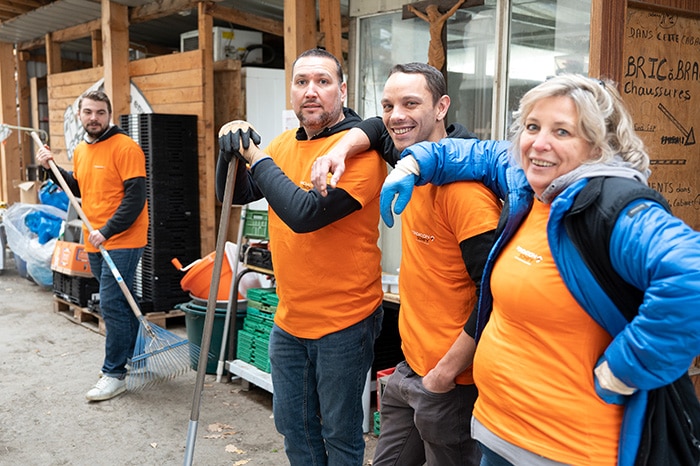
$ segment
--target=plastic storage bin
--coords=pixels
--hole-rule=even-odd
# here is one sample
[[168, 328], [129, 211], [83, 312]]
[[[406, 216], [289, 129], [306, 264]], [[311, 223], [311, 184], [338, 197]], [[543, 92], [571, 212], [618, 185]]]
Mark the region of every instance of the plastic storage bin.
[[247, 210], [245, 219], [243, 236], [250, 238], [263, 239], [269, 239], [268, 226], [268, 211], [251, 210]]
[[[185, 320], [187, 337], [190, 343], [190, 360], [192, 369], [196, 370], [199, 362], [199, 350], [201, 346], [207, 307], [195, 304], [195, 300], [178, 305], [179, 309], [185, 313]], [[215, 314], [206, 369], [206, 374], [216, 374], [222, 343], [226, 312], [226, 302], [222, 308], [217, 305], [215, 310]], [[242, 329], [246, 313], [245, 307], [236, 310], [236, 327], [235, 331]], [[230, 346], [230, 333], [227, 333], [227, 339], [225, 345], [225, 353], [227, 356]], [[242, 306], [236, 306], [239, 307], [245, 306], [245, 301], [238, 301]]]

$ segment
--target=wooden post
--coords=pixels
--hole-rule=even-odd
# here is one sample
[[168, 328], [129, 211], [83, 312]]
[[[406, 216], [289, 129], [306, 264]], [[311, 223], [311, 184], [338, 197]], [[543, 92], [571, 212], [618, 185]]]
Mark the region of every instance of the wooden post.
[[91, 31], [90, 35], [91, 39], [92, 59], [92, 67], [102, 66], [104, 63], [103, 59], [102, 40], [102, 33], [101, 29]]
[[589, 75], [593, 77], [607, 77], [619, 83], [622, 76], [623, 61], [622, 57], [625, 28], [620, 25], [626, 16], [627, 0], [591, 0], [590, 39], [589, 64]]
[[60, 43], [53, 40], [51, 33], [47, 33], [45, 37], [46, 63], [47, 67], [47, 75], [56, 74], [62, 72], [62, 61], [61, 56]]
[[323, 35], [325, 47], [327, 51], [331, 53], [343, 64], [342, 35], [342, 27], [340, 7], [340, 2], [336, 0], [319, 0], [319, 19], [320, 31]]
[[[284, 0], [284, 34], [285, 68], [286, 82], [290, 84], [292, 76], [292, 65], [297, 56], [304, 51], [317, 46], [316, 37], [317, 28], [316, 23], [316, 9], [315, 0]], [[290, 101], [289, 88], [287, 88], [286, 99], [287, 108], [290, 108]]]
[[200, 50], [204, 49], [203, 58], [203, 80], [202, 85], [204, 92], [203, 112], [198, 123], [199, 143], [198, 147], [199, 151], [200, 221], [200, 228], [201, 248], [202, 252], [210, 251], [215, 248], [216, 239], [212, 232], [218, 231], [216, 212], [216, 198], [214, 189], [216, 158], [218, 154], [217, 146], [218, 134], [218, 128], [214, 128], [214, 72], [213, 49], [213, 17], [207, 12], [205, 3], [201, 1], [198, 5], [198, 46]]
[[[15, 60], [17, 76], [17, 84], [19, 115], [19, 125], [26, 128], [31, 126], [30, 95], [30, 91], [27, 73], [27, 64], [29, 53], [16, 50]], [[32, 163], [32, 142], [29, 132], [21, 132], [18, 152], [18, 156], [21, 161], [22, 173], [22, 180], [27, 180], [27, 169]]]
[[113, 111], [113, 120], [124, 114], [130, 114], [130, 94], [129, 61], [128, 10], [126, 6], [114, 3], [109, 0], [102, 0], [102, 25], [104, 72], [104, 86], [106, 94], [110, 97]]
[[[0, 201], [10, 204], [19, 201], [19, 192], [15, 187], [14, 181], [22, 180], [22, 167], [18, 151], [18, 140], [15, 131], [0, 145], [0, 196]], [[17, 126], [18, 122], [15, 99], [14, 52], [13, 44], [0, 42], [0, 62], [11, 66], [0, 66], [0, 123]]]

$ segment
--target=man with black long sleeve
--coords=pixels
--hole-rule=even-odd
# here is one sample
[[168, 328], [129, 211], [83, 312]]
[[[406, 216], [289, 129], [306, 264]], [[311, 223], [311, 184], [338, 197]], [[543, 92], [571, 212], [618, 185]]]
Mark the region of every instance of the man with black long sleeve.
[[243, 204], [265, 197], [269, 204], [269, 237], [279, 301], [269, 345], [273, 394], [273, 410], [276, 427], [285, 436], [285, 451], [292, 466], [318, 464], [362, 466], [364, 455], [362, 392], [374, 357], [373, 347], [383, 319], [380, 253], [377, 243], [379, 232], [379, 192], [386, 174], [386, 163], [373, 151], [348, 163], [345, 178], [324, 197], [311, 188], [311, 167], [317, 157], [327, 152], [340, 137], [362, 120], [352, 110], [343, 107], [346, 91], [341, 65], [334, 56], [322, 49], [312, 49], [301, 54], [294, 63], [291, 87], [291, 101], [301, 125], [300, 129], [287, 131], [278, 136], [262, 151], [249, 141], [258, 136], [246, 122], [236, 121], [225, 124], [219, 132], [220, 154], [217, 166], [217, 197], [223, 199], [228, 164], [233, 156], [242, 156], [249, 166], [239, 162], [233, 199], [233, 204]]

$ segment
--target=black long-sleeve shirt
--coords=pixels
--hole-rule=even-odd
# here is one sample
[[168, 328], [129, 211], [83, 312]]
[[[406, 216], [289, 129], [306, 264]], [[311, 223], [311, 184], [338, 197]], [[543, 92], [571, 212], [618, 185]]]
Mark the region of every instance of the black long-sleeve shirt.
[[[341, 188], [329, 189], [328, 195], [324, 197], [315, 189], [307, 191], [297, 186], [277, 165], [272, 158], [260, 160], [249, 171], [243, 162], [239, 163], [236, 174], [234, 192], [232, 203], [236, 205], [246, 204], [264, 197], [280, 218], [296, 233], [304, 233], [318, 230], [344, 217], [361, 208], [361, 204]], [[316, 135], [313, 139], [326, 137], [350, 129], [358, 124], [362, 119], [352, 110], [344, 107], [345, 118], [340, 122]], [[216, 171], [216, 191], [219, 201], [223, 200], [228, 169], [228, 164], [222, 154], [219, 154]], [[307, 140], [304, 129], [299, 128], [296, 135], [296, 140]]]

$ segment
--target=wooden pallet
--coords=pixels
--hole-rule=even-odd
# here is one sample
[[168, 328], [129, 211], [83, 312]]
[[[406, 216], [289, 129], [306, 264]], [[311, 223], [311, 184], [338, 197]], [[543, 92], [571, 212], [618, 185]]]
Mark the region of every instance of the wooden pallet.
[[[103, 318], [100, 314], [84, 307], [81, 307], [73, 303], [54, 295], [54, 311], [62, 315], [72, 322], [80, 325], [102, 335], [105, 335], [105, 326]], [[185, 313], [180, 310], [171, 310], [169, 311], [153, 312], [145, 314], [147, 320], [162, 328], [167, 328], [167, 323], [174, 323], [184, 320]]]
[[94, 312], [87, 308], [76, 305], [57, 296], [54, 296], [54, 311], [65, 317], [72, 322], [82, 326], [102, 335], [105, 335], [105, 327], [103, 319], [98, 313]]
[[169, 310], [171, 311], [150, 312], [144, 315], [148, 321], [153, 323], [158, 326], [163, 328], [167, 328], [168, 324], [174, 324], [180, 322], [184, 322], [185, 313], [181, 310]]

